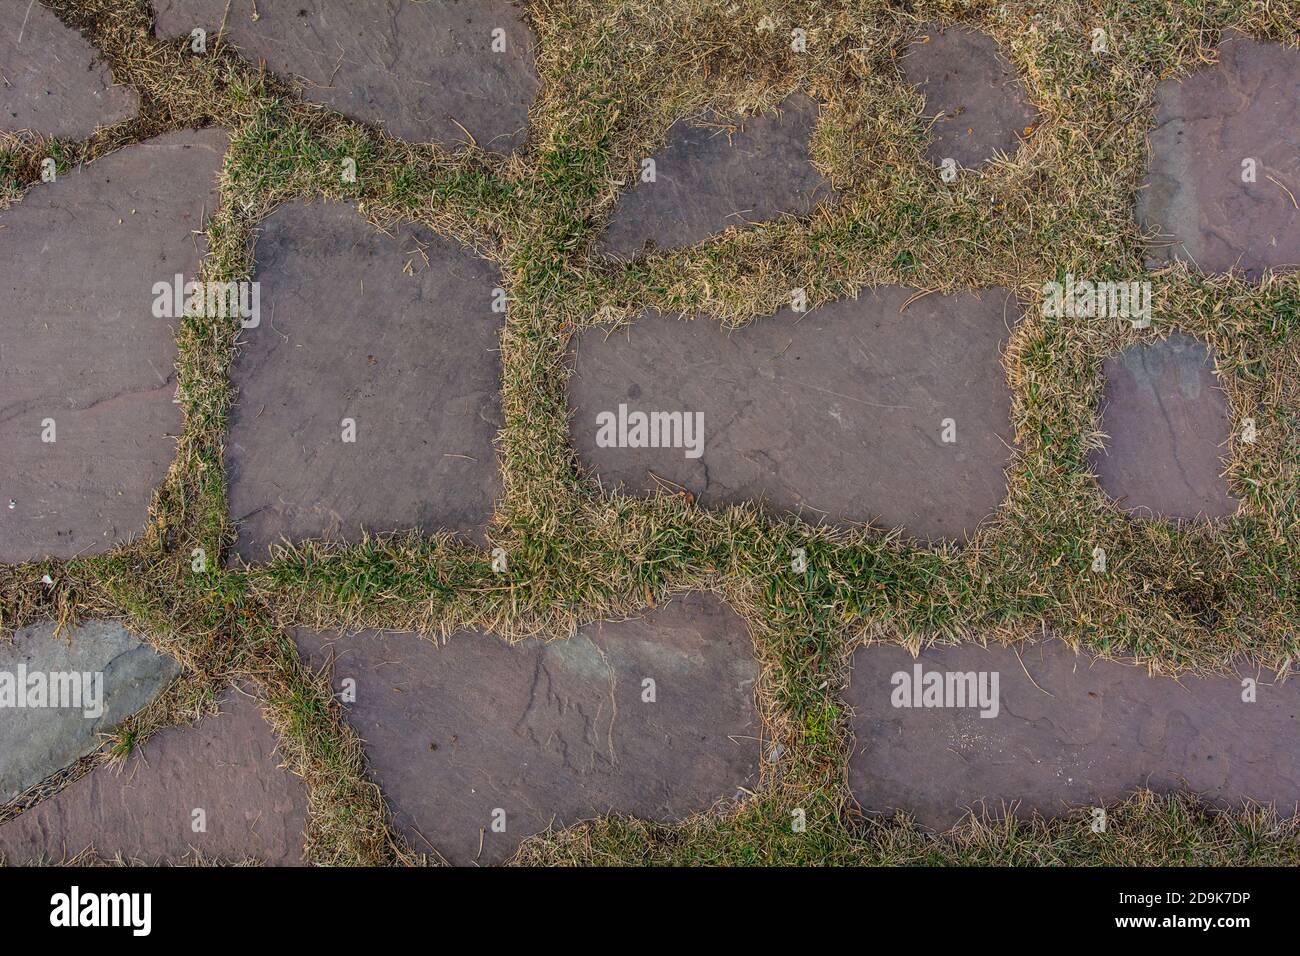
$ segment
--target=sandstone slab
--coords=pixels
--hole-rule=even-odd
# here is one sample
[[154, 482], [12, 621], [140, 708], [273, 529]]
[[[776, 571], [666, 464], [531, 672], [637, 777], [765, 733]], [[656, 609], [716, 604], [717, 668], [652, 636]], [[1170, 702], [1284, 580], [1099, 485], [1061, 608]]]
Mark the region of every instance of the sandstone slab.
[[502, 424], [499, 401], [501, 315], [492, 311], [499, 280], [497, 268], [421, 228], [401, 228], [392, 236], [379, 233], [346, 204], [294, 204], [279, 209], [266, 220], [256, 248], [256, 280], [261, 284], [260, 325], [243, 331], [232, 377], [238, 392], [226, 448], [231, 518], [239, 524], [238, 554], [250, 561], [266, 558], [268, 546], [281, 540], [324, 537], [352, 541], [366, 531], [446, 529], [481, 536], [501, 487], [492, 443]]
[[276, 73], [298, 75], [307, 99], [368, 122], [379, 124], [400, 139], [449, 143], [464, 141], [467, 132], [484, 148], [505, 153], [524, 142], [530, 106], [540, 85], [534, 64], [534, 39], [519, 7], [507, 0], [350, 0], [346, 4], [319, 0], [258, 4], [256, 19], [249, 4], [228, 5], [227, 0], [156, 0], [157, 28], [161, 36], [188, 34], [197, 26], [213, 33], [224, 24], [229, 42], [254, 63], [263, 62]]
[[143, 529], [152, 489], [166, 475], [182, 423], [175, 396], [175, 319], [154, 316], [154, 283], [196, 277], [202, 256], [196, 232], [216, 203], [216, 183], [227, 139], [221, 131], [173, 133], [110, 155], [32, 190], [22, 202], [0, 213], [0, 380], [0, 555], [4, 563], [105, 551]]
[[1224, 395], [1217, 382], [1210, 353], [1201, 342], [1180, 334], [1155, 343], [1132, 347], [1110, 357], [1104, 365], [1106, 384], [1102, 406], [1101, 429], [1107, 436], [1105, 448], [1091, 457], [1102, 488], [1124, 507], [1160, 517], [1185, 518], [1232, 516], [1237, 505], [1227, 492], [1224, 457], [1230, 428]]
[[1198, 69], [1185, 78], [1166, 80], [1157, 88], [1155, 126], [1150, 134], [1151, 154], [1148, 179], [1138, 196], [1138, 221], [1163, 237], [1152, 241], [1153, 264], [1180, 258], [1207, 272], [1234, 270], [1254, 280], [1267, 268], [1295, 268], [1300, 258], [1300, 51], [1235, 35], [1220, 45], [1218, 63]]
[[[665, 148], [654, 160], [654, 182], [639, 180], [620, 196], [607, 228], [596, 244], [599, 253], [627, 257], [640, 253], [648, 242], [659, 248], [687, 247], [729, 227], [772, 219], [786, 212], [807, 216], [820, 199], [830, 195], [829, 187], [810, 161], [808, 143], [818, 116], [818, 104], [804, 94], [793, 94], [782, 103], [779, 112], [758, 114], [741, 120], [735, 117], [710, 117], [703, 120], [679, 121], [669, 131]], [[728, 132], [732, 123], [740, 123], [735, 133]]]
[[104, 765], [0, 827], [0, 853], [12, 863], [64, 860], [92, 848], [103, 858], [121, 857], [153, 864], [180, 861], [196, 852], [209, 862], [255, 860], [271, 865], [301, 865], [308, 797], [303, 781], [278, 765], [275, 737], [255, 700], [234, 692], [222, 703], [222, 712], [191, 727], [167, 728], [145, 742], [120, 768]]
[[[852, 727], [856, 738], [849, 764], [849, 782], [858, 801], [867, 811], [907, 810], [924, 826], [940, 829], [953, 825], [969, 807], [999, 816], [1005, 804], [1018, 801], [1021, 813], [1063, 814], [1070, 807], [1115, 803], [1143, 786], [1163, 793], [1186, 788], [1219, 805], [1237, 805], [1246, 800], [1276, 804], [1279, 812], [1291, 815], [1300, 796], [1300, 750], [1294, 745], [1300, 725], [1300, 682], [1274, 683], [1272, 676], [1244, 667], [1240, 677], [1174, 680], [1148, 676], [1146, 669], [1077, 655], [1063, 642], [1051, 641], [1012, 649], [969, 646], [924, 649], [917, 661], [904, 649], [890, 645], [857, 649], [847, 700], [853, 710]], [[903, 685], [914, 685], [918, 662], [924, 675], [979, 674], [998, 674], [996, 716], [974, 706], [905, 706]], [[1242, 701], [1246, 677], [1257, 680], [1255, 702]], [[923, 694], [910, 694], [910, 702], [926, 702]]]
[[123, 626], [115, 622], [91, 621], [76, 627], [69, 634], [57, 635], [55, 624], [32, 625], [18, 630], [12, 641], [0, 642], [0, 803], [5, 803], [101, 746], [103, 735], [155, 698], [180, 669], [176, 662], [130, 635]]
[[[788, 309], [733, 332], [704, 317], [686, 323], [651, 313], [624, 330], [584, 330], [573, 349], [569, 394], [576, 451], [606, 487], [638, 493], [687, 490], [706, 506], [751, 501], [816, 522], [899, 524], [919, 538], [961, 538], [998, 507], [1003, 497], [1011, 444], [1010, 398], [1000, 360], [1001, 349], [1018, 314], [1015, 300], [1003, 290], [914, 298], [913, 290], [883, 286], [798, 316]], [[673, 447], [661, 436], [660, 447], [636, 447], [631, 413], [681, 412], [683, 440]], [[703, 439], [686, 448], [685, 425], [700, 422]], [[627, 415], [626, 441], [602, 426]]]
[[934, 120], [925, 155], [935, 166], [952, 157], [960, 167], [977, 168], [996, 153], [1014, 154], [1025, 128], [1037, 122], [1037, 115], [1014, 69], [1005, 61], [992, 37], [964, 26], [941, 30], [930, 26], [909, 47], [900, 64], [905, 81], [915, 86], [925, 97], [924, 114]]
[[756, 781], [762, 729], [753, 700], [758, 667], [744, 622], [716, 598], [692, 593], [636, 620], [588, 625], [568, 640], [512, 646], [484, 633], [461, 633], [441, 648], [412, 635], [368, 633], [342, 638], [299, 630], [295, 638], [309, 665], [331, 664], [336, 687], [349, 677], [355, 681], [356, 702], [347, 705], [350, 718], [363, 738], [371, 770], [386, 793], [397, 824], [418, 851], [436, 850], [454, 864], [492, 864], [508, 858], [525, 838], [551, 825], [562, 826], [609, 811], [668, 821], [708, 807]]
[[30, 129], [40, 134], [79, 139], [89, 136], [97, 128], [133, 116], [138, 107], [138, 97], [132, 89], [116, 84], [94, 47], [76, 31], [63, 25], [52, 11], [35, 0], [19, 1], [7, 3], [0, 15], [0, 122], [5, 130]]

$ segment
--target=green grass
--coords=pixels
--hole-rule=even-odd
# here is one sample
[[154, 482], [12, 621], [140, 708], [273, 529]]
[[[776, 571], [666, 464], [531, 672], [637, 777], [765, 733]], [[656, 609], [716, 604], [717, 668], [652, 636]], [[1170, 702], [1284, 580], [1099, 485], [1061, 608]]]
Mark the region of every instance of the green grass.
[[[764, 776], [753, 803], [727, 815], [701, 814], [674, 827], [607, 819], [529, 842], [521, 862], [738, 863], [1295, 863], [1295, 829], [1251, 812], [1221, 814], [1184, 800], [1139, 795], [1112, 811], [1113, 828], [1100, 840], [1077, 819], [963, 826], [936, 838], [902, 823], [868, 823], [856, 816], [844, 781], [849, 742], [842, 692], [849, 653], [864, 638], [903, 642], [1021, 639], [1049, 628], [1094, 653], [1135, 659], [1165, 673], [1214, 671], [1244, 653], [1272, 667], [1298, 654], [1296, 562], [1300, 489], [1300, 280], [1291, 272], [1254, 284], [1173, 267], [1148, 271], [1131, 205], [1143, 171], [1155, 84], [1205, 61], [1225, 28], [1295, 43], [1296, 2], [928, 3], [738, 3], [539, 0], [529, 5], [543, 83], [525, 148], [512, 157], [408, 143], [299, 100], [290, 87], [221, 46], [196, 58], [177, 40], [153, 40], [144, 6], [127, 0], [58, 0], [49, 4], [101, 48], [118, 77], [142, 92], [141, 115], [74, 145], [8, 135], [0, 143], [0, 201], [17, 201], [47, 152], [72, 165], [170, 129], [223, 125], [231, 135], [218, 208], [208, 224], [207, 279], [249, 277], [257, 225], [277, 204], [294, 199], [355, 201], [376, 225], [414, 219], [498, 262], [511, 300], [502, 342], [504, 429], [497, 443], [505, 490], [488, 537], [511, 555], [507, 574], [493, 574], [488, 553], [446, 535], [381, 534], [353, 546], [302, 541], [254, 567], [223, 567], [235, 534], [227, 519], [223, 465], [233, 321], [189, 316], [179, 331], [178, 382], [186, 429], [142, 537], [108, 556], [0, 568], [0, 630], [50, 618], [119, 616], [184, 662], [187, 676], [119, 735], [118, 749], [201, 713], [230, 680], [257, 682], [288, 763], [310, 786], [309, 854], [316, 863], [422, 862], [389, 828], [382, 795], [367, 776], [360, 744], [319, 675], [304, 673], [284, 629], [382, 627], [433, 634], [484, 626], [512, 638], [635, 610], [689, 588], [715, 589], [748, 618], [763, 671], [759, 701], [770, 739], [790, 756], [780, 781]], [[1002, 286], [1016, 293], [1024, 312], [1004, 355], [1017, 443], [1005, 504], [967, 547], [922, 548], [883, 528], [832, 532], [743, 507], [709, 512], [675, 495], [646, 500], [599, 493], [575, 460], [568, 438], [564, 354], [574, 332], [654, 308], [735, 326], [774, 313], [799, 286], [816, 306], [878, 282], [941, 290]], [[824, 102], [811, 152], [838, 195], [806, 220], [788, 216], [624, 264], [592, 258], [589, 248], [641, 157], [655, 152], [673, 121], [705, 110], [770, 109], [796, 88]], [[1177, 526], [1128, 518], [1101, 494], [1088, 470], [1106, 355], [1177, 330], [1211, 342], [1233, 420], [1255, 416], [1261, 440], [1230, 443], [1228, 477], [1242, 514], [1213, 524]], [[927, 133], [919, 95], [900, 79], [895, 54], [923, 22], [963, 20], [995, 37], [1042, 115], [1015, 155], [946, 186], [922, 158]], [[1065, 273], [1150, 280], [1157, 318], [1148, 331], [1039, 315], [1041, 283]], [[793, 54], [784, 38], [796, 23], [809, 30], [809, 53]], [[1099, 24], [1112, 36], [1109, 55], [1093, 57], [1087, 38]], [[1091, 550], [1106, 547], [1109, 572], [1091, 573]], [[794, 547], [809, 552], [804, 574], [788, 572]], [[345, 157], [359, 162], [355, 185], [337, 175]], [[808, 831], [791, 833], [789, 811], [806, 810]], [[190, 571], [195, 547], [209, 555], [205, 574]]]

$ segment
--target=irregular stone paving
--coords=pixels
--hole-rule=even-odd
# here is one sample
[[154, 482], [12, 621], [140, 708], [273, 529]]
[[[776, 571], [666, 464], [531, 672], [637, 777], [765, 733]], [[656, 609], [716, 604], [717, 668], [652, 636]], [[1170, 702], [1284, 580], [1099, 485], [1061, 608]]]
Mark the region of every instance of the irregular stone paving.
[[10, 0], [0, 12], [0, 128], [7, 130], [30, 129], [40, 134], [79, 139], [89, 136], [100, 125], [107, 125], [135, 115], [139, 99], [131, 88], [114, 84], [110, 71], [100, 60], [96, 49], [77, 32], [63, 25], [51, 10], [32, 0]]
[[178, 663], [134, 638], [120, 623], [92, 620], [59, 635], [53, 623], [33, 625], [18, 630], [12, 640], [0, 640], [0, 804], [6, 803], [100, 746], [103, 735], [151, 701], [179, 671]]
[[1164, 80], [1157, 88], [1155, 126], [1150, 135], [1151, 155], [1148, 181], [1139, 193], [1138, 216], [1143, 225], [1165, 235], [1150, 249], [1155, 263], [1174, 258], [1186, 260], [1205, 272], [1239, 271], [1254, 280], [1268, 267], [1296, 267], [1300, 259], [1300, 50], [1232, 35], [1219, 46], [1219, 63], [1198, 69], [1185, 78]]
[[307, 798], [304, 782], [278, 764], [275, 738], [256, 701], [241, 693], [231, 693], [222, 703], [220, 715], [203, 719], [196, 726], [167, 728], [149, 739], [120, 767], [102, 766], [0, 827], [0, 853], [11, 863], [67, 859], [91, 848], [105, 859], [117, 856], [149, 863], [181, 861], [197, 852], [207, 861], [257, 860], [272, 865], [302, 864]]
[[905, 80], [918, 88], [925, 98], [924, 115], [935, 119], [924, 156], [936, 166], [951, 157], [961, 167], [976, 168], [999, 152], [1013, 155], [1026, 128], [1036, 123], [1038, 117], [1013, 67], [1003, 58], [993, 37], [973, 29], [957, 27], [942, 31], [929, 24], [909, 47], [900, 65]]
[[305, 98], [362, 120], [383, 125], [392, 135], [410, 140], [450, 143], [466, 141], [466, 130], [484, 148], [506, 153], [524, 142], [530, 106], [540, 85], [534, 65], [534, 39], [520, 8], [505, 0], [476, 0], [472, 3], [405, 0], [350, 0], [345, 4], [322, 0], [300, 0], [294, 3], [258, 3], [256, 20], [248, 3], [228, 4], [227, 0], [155, 0], [159, 36], [189, 34], [197, 26], [213, 34], [224, 22], [229, 42], [254, 63], [262, 61], [275, 73], [300, 75]]
[[[684, 323], [652, 312], [625, 330], [588, 329], [576, 341], [569, 392], [575, 448], [606, 487], [645, 493], [686, 489], [706, 506], [760, 501], [776, 512], [797, 512], [807, 521], [844, 525], [874, 521], [925, 538], [962, 538], [999, 505], [1005, 493], [1004, 469], [1011, 455], [1010, 398], [1000, 361], [1000, 350], [1019, 309], [1006, 290], [988, 289], [979, 294], [927, 295], [900, 309], [916, 293], [901, 287], [880, 287], [799, 316], [787, 310], [731, 333], [705, 317]], [[686, 412], [680, 447], [601, 447], [615, 436], [601, 424], [619, 416], [622, 406], [628, 412]], [[702, 414], [703, 447], [686, 448], [684, 426]], [[637, 437], [629, 426], [628, 445]]]
[[20, 203], [0, 213], [0, 262], [5, 263], [0, 298], [0, 483], [0, 563], [102, 552], [144, 529], [151, 490], [166, 475], [182, 423], [175, 397], [175, 318], [154, 316], [154, 284], [197, 275], [201, 258], [198, 231], [217, 200], [215, 186], [228, 137], [220, 131], [172, 133], [113, 154], [32, 189]]
[[[267, 219], [256, 247], [256, 279], [261, 283], [260, 325], [244, 330], [232, 377], [238, 393], [226, 447], [231, 517], [239, 524], [238, 554], [250, 561], [266, 559], [268, 546], [283, 538], [327, 537], [353, 541], [366, 531], [448, 529], [477, 535], [490, 518], [500, 485], [492, 441], [500, 427], [498, 342], [503, 316], [493, 312], [494, 291], [499, 282], [497, 268], [421, 228], [400, 228], [392, 237], [378, 232], [346, 204], [294, 204], [279, 209]], [[355, 423], [355, 441], [345, 441], [345, 418]]]
[[1160, 517], [1185, 518], [1229, 516], [1236, 512], [1236, 501], [1230, 497], [1223, 474], [1230, 427], [1225, 398], [1214, 373], [1212, 357], [1203, 343], [1178, 333], [1154, 344], [1133, 346], [1108, 358], [1104, 366], [1106, 384], [1102, 405], [1101, 429], [1107, 436], [1105, 449], [1090, 458], [1102, 488], [1125, 509], [1139, 509]]
[[[1119, 801], [1141, 786], [1164, 792], [1187, 788], [1220, 805], [1252, 800], [1274, 804], [1289, 816], [1300, 797], [1300, 750], [1294, 745], [1300, 728], [1300, 680], [1275, 685], [1272, 675], [1243, 669], [1240, 677], [1176, 680], [1148, 676], [1146, 669], [1077, 655], [1059, 640], [1012, 648], [928, 648], [915, 661], [905, 649], [888, 645], [857, 649], [848, 694], [855, 740], [849, 763], [849, 782], [859, 803], [868, 811], [907, 810], [924, 826], [942, 830], [957, 822], [969, 806], [1000, 815], [1005, 804], [1020, 800], [1020, 813], [1062, 814], [1071, 806], [1090, 806]], [[917, 662], [925, 673], [981, 674], [998, 675], [997, 715], [985, 718], [977, 707], [894, 707], [914, 685]], [[1257, 679], [1254, 703], [1242, 702], [1244, 677]]]
[[[367, 633], [342, 638], [299, 630], [295, 638], [309, 665], [319, 668], [332, 661], [335, 689], [354, 679], [356, 701], [345, 706], [364, 743], [370, 767], [388, 797], [397, 825], [418, 852], [436, 850], [455, 865], [497, 863], [511, 856], [521, 841], [553, 822], [558, 828], [611, 810], [657, 820], [674, 820], [755, 785], [762, 729], [753, 703], [758, 667], [744, 622], [717, 598], [692, 593], [635, 620], [588, 625], [569, 640], [513, 646], [484, 633], [461, 633], [441, 648], [410, 634]], [[493, 831], [494, 810], [504, 814], [505, 832]]]
[[[728, 227], [772, 219], [786, 212], [807, 216], [819, 200], [831, 194], [828, 186], [809, 160], [808, 143], [819, 113], [817, 102], [798, 92], [785, 99], [777, 112], [747, 117], [718, 117], [710, 125], [700, 120], [678, 122], [668, 131], [667, 144], [654, 159], [654, 182], [638, 179], [619, 199], [608, 226], [596, 244], [598, 253], [627, 257], [642, 252], [648, 241], [658, 248], [688, 247]], [[728, 136], [729, 123], [740, 123], [739, 130]]]

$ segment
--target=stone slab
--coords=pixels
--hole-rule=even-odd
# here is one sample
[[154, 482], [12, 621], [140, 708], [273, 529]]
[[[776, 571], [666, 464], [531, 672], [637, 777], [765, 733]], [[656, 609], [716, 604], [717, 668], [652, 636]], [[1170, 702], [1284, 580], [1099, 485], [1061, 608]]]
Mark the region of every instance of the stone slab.
[[133, 116], [138, 108], [138, 96], [131, 88], [114, 84], [111, 74], [93, 46], [76, 31], [63, 25], [52, 11], [35, 0], [10, 0], [0, 14], [0, 128], [7, 130], [29, 129], [44, 135], [80, 139], [89, 136], [95, 129]]
[[[172, 133], [112, 154], [33, 189], [22, 201], [0, 215], [0, 446], [7, 450], [0, 462], [0, 563], [103, 552], [144, 529], [152, 489], [163, 479], [172, 460], [182, 421], [175, 399], [175, 319], [154, 317], [154, 283], [197, 276], [202, 257], [198, 231], [217, 202], [216, 183], [228, 137], [221, 131]], [[51, 418], [54, 442], [44, 441]]]
[[1186, 788], [1219, 805], [1237, 805], [1246, 799], [1274, 804], [1289, 816], [1300, 799], [1300, 680], [1274, 684], [1272, 675], [1243, 667], [1242, 676], [1257, 679], [1256, 701], [1244, 703], [1241, 678], [1173, 679], [1148, 676], [1147, 669], [1075, 655], [1062, 641], [1050, 641], [1012, 649], [969, 646], [925, 649], [918, 658], [924, 673], [998, 673], [998, 715], [985, 718], [976, 707], [894, 707], [894, 695], [914, 680], [914, 658], [904, 649], [893, 646], [864, 647], [855, 651], [848, 699], [855, 738], [849, 765], [849, 782], [858, 801], [867, 811], [905, 810], [925, 826], [941, 830], [953, 825], [969, 807], [1000, 815], [1005, 805], [1019, 800], [1020, 813], [1064, 814], [1070, 807], [1110, 804], [1145, 786], [1162, 793]]
[[[503, 316], [492, 311], [493, 293], [500, 280], [496, 267], [422, 228], [400, 228], [391, 236], [379, 233], [346, 204], [293, 204], [280, 208], [265, 221], [256, 249], [256, 280], [261, 284], [260, 325], [243, 331], [231, 379], [239, 391], [226, 447], [230, 514], [239, 525], [238, 553], [248, 561], [263, 560], [273, 542], [320, 537], [356, 541], [363, 531], [452, 530], [481, 537], [501, 488], [492, 441], [501, 427], [499, 340]], [[344, 418], [355, 421], [355, 442], [344, 442]]]
[[178, 663], [135, 638], [118, 622], [90, 621], [58, 636], [54, 623], [27, 626], [17, 631], [12, 641], [0, 641], [0, 803], [5, 803], [101, 746], [101, 737], [155, 698], [179, 671]]
[[[621, 195], [596, 248], [600, 254], [630, 257], [642, 251], [648, 242], [661, 249], [693, 245], [730, 226], [773, 219], [786, 212], [807, 216], [820, 200], [832, 194], [826, 181], [810, 162], [808, 143], [818, 116], [818, 103], [798, 92], [785, 99], [778, 111], [746, 117], [717, 117], [679, 121], [669, 129], [665, 148], [655, 157], [655, 182], [636, 181]], [[728, 125], [738, 123], [739, 129], [729, 136]]]
[[[1148, 178], [1138, 195], [1137, 216], [1144, 227], [1162, 234], [1150, 247], [1153, 266], [1175, 258], [1188, 261], [1207, 273], [1235, 270], [1250, 279], [1257, 279], [1265, 268], [1293, 268], [1300, 263], [1300, 73], [1300, 50], [1232, 35], [1220, 45], [1218, 63], [1198, 69], [1185, 78], [1164, 80], [1157, 88], [1155, 126], [1150, 134], [1151, 154]], [[1252, 170], [1242, 165], [1253, 159]]]
[[[758, 667], [745, 623], [717, 598], [691, 593], [636, 620], [586, 625], [570, 640], [513, 646], [484, 633], [461, 633], [441, 648], [410, 634], [367, 633], [342, 638], [299, 630], [295, 638], [308, 663], [319, 668], [332, 660], [336, 689], [347, 677], [356, 681], [356, 700], [347, 710], [363, 739], [371, 770], [387, 795], [399, 828], [418, 852], [438, 851], [456, 865], [498, 863], [511, 856], [522, 840], [553, 823], [559, 828], [610, 810], [658, 820], [675, 820], [756, 783], [762, 730], [753, 700]], [[504, 810], [505, 832], [493, 832], [493, 813]], [[654, 681], [654, 702], [645, 702], [646, 679]]]
[[[755, 501], [779, 513], [794, 512], [812, 523], [901, 525], [920, 539], [962, 538], [1002, 501], [1011, 445], [1010, 398], [999, 356], [1019, 307], [1004, 289], [948, 296], [929, 294], [902, 308], [915, 292], [901, 287], [879, 287], [801, 315], [786, 310], [733, 332], [704, 317], [684, 323], [652, 312], [625, 329], [593, 328], [580, 333], [570, 359], [574, 367], [568, 390], [575, 450], [606, 487], [641, 493], [685, 488], [703, 505], [716, 506]], [[630, 412], [672, 411], [703, 414], [703, 450], [692, 459], [685, 448], [600, 447], [602, 414], [617, 416], [620, 404]], [[954, 443], [944, 442], [947, 419], [955, 425]]]
[[900, 64], [904, 79], [925, 96], [924, 116], [935, 119], [924, 155], [936, 166], [951, 157], [960, 167], [976, 168], [999, 152], [1013, 155], [1026, 128], [1036, 123], [1038, 115], [1013, 67], [1003, 58], [993, 38], [981, 32], [960, 26], [941, 31], [931, 24], [909, 46]]
[[1186, 518], [1231, 516], [1236, 510], [1236, 502], [1230, 495], [1223, 475], [1230, 427], [1224, 394], [1218, 385], [1211, 354], [1203, 343], [1178, 333], [1151, 345], [1133, 346], [1108, 358], [1104, 366], [1106, 385], [1102, 403], [1101, 430], [1108, 436], [1104, 450], [1090, 456], [1102, 489], [1124, 507], [1159, 517]]
[[[448, 144], [465, 141], [465, 129], [484, 148], [505, 153], [525, 142], [529, 108], [540, 86], [534, 63], [535, 41], [519, 7], [507, 0], [419, 0], [350, 0], [346, 4], [321, 0], [300, 0], [294, 3], [258, 3], [256, 20], [249, 4], [236, 3], [227, 11], [227, 0], [155, 0], [159, 36], [187, 35], [197, 26], [214, 33], [224, 23], [230, 43], [254, 63], [264, 61], [273, 72], [300, 76], [305, 98], [362, 120], [382, 125], [395, 137]], [[494, 32], [498, 30], [505, 49], [494, 52]]]
[[[11, 863], [63, 860], [92, 848], [103, 858], [118, 856], [151, 864], [180, 861], [198, 850], [204, 860], [233, 862], [253, 859], [273, 866], [302, 864], [308, 795], [303, 781], [278, 765], [275, 737], [254, 699], [234, 692], [222, 703], [222, 712], [191, 727], [167, 728], [145, 742], [120, 768], [109, 766], [99, 768], [0, 827], [0, 853]], [[195, 810], [203, 810], [201, 831], [195, 832]]]

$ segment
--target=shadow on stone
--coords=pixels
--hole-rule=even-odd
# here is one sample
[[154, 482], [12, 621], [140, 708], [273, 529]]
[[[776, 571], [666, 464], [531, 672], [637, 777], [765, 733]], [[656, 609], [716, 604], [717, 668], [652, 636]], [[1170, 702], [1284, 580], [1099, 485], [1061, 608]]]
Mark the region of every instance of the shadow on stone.
[[1104, 367], [1106, 385], [1102, 404], [1100, 429], [1108, 436], [1105, 448], [1089, 457], [1102, 489], [1124, 507], [1164, 518], [1213, 518], [1233, 515], [1237, 507], [1222, 476], [1229, 428], [1225, 398], [1214, 373], [1212, 356], [1201, 342], [1178, 333], [1153, 344], [1133, 346], [1108, 358]]
[[22, 202], [0, 213], [0, 260], [6, 264], [0, 319], [0, 477], [0, 558], [3, 563], [103, 552], [144, 529], [152, 489], [163, 479], [174, 456], [182, 416], [175, 403], [175, 317], [155, 317], [154, 283], [196, 278], [202, 257], [196, 232], [216, 203], [216, 182], [228, 137], [221, 131], [172, 133], [113, 154], [33, 189]]
[[[860, 647], [855, 653], [848, 697], [855, 740], [849, 763], [849, 781], [857, 801], [868, 811], [906, 810], [925, 826], [942, 830], [957, 822], [968, 807], [1001, 815], [1005, 805], [1019, 800], [1019, 814], [1061, 815], [1071, 807], [1114, 803], [1142, 786], [1162, 793], [1186, 788], [1219, 805], [1237, 805], [1247, 800], [1276, 804], [1280, 813], [1293, 814], [1300, 791], [1300, 751], [1294, 746], [1300, 718], [1300, 682], [1275, 683], [1254, 669], [1242, 669], [1240, 677], [1175, 680], [1148, 676], [1146, 669], [1108, 661], [1091, 662], [1059, 641], [1019, 645], [1020, 654], [1005, 647], [930, 647], [917, 660], [897, 646]], [[978, 689], [994, 690], [993, 675], [997, 674], [996, 715], [982, 718]], [[1246, 677], [1257, 680], [1255, 702], [1243, 702]], [[959, 687], [976, 687], [962, 702]]]
[[756, 784], [762, 728], [753, 700], [759, 668], [745, 623], [720, 600], [697, 592], [677, 599], [640, 619], [587, 625], [569, 640], [513, 646], [484, 633], [460, 633], [441, 648], [414, 635], [370, 632], [343, 638], [299, 630], [294, 637], [308, 664], [318, 668], [332, 663], [335, 689], [347, 678], [355, 680], [355, 702], [346, 705], [351, 720], [362, 737], [371, 771], [386, 793], [398, 827], [418, 852], [437, 851], [455, 865], [499, 863], [512, 855], [521, 841], [553, 824], [558, 828], [608, 811], [672, 821]]
[[230, 514], [239, 525], [238, 554], [249, 561], [266, 559], [268, 546], [284, 538], [326, 537], [356, 542], [363, 531], [452, 530], [481, 537], [501, 489], [493, 443], [501, 424], [499, 343], [502, 315], [493, 312], [494, 291], [500, 282], [496, 267], [421, 228], [401, 228], [394, 237], [379, 233], [346, 204], [294, 204], [280, 208], [266, 220], [256, 251], [262, 318], [259, 327], [244, 330], [231, 378], [239, 392], [227, 444]]
[[1019, 312], [1016, 302], [1005, 290], [919, 297], [902, 287], [878, 287], [799, 316], [788, 309], [733, 332], [706, 318], [683, 322], [652, 312], [625, 329], [589, 328], [573, 345], [568, 392], [575, 449], [606, 487], [641, 493], [688, 491], [707, 507], [752, 501], [815, 523], [900, 525], [921, 539], [962, 539], [998, 506], [1006, 493], [1005, 470], [1011, 456], [1010, 396], [1000, 362], [1001, 349]]
[[[817, 119], [818, 103], [798, 92], [781, 103], [780, 111], [747, 117], [714, 117], [709, 125], [700, 125], [703, 121], [679, 121], [669, 129], [666, 147], [654, 159], [654, 182], [644, 181], [644, 174], [620, 196], [609, 223], [595, 247], [598, 254], [630, 257], [641, 252], [648, 242], [659, 248], [690, 246], [728, 227], [769, 220], [787, 212], [802, 216], [809, 214], [820, 200], [832, 195], [828, 185], [809, 161], [808, 143]], [[728, 125], [736, 121], [741, 127], [728, 136]]]

